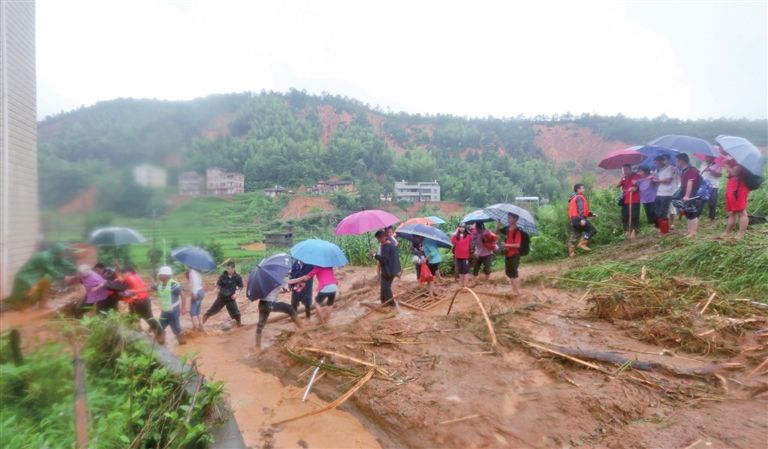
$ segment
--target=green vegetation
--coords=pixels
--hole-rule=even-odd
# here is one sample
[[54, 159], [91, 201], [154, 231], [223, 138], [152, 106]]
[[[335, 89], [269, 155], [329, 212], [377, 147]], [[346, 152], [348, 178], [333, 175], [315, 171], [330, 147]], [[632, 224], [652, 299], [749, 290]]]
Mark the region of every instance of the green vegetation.
[[562, 281], [561, 285], [569, 287], [586, 285], [577, 281], [604, 281], [617, 273], [639, 275], [643, 266], [647, 267], [651, 276], [686, 276], [712, 282], [715, 288], [725, 294], [746, 297], [768, 303], [768, 236], [763, 232], [750, 232], [744, 240], [736, 243], [716, 241], [709, 239], [686, 240], [678, 238], [669, 238], [660, 240], [655, 252], [642, 260], [611, 260], [607, 262], [600, 261], [594, 264], [570, 270], [563, 277], [577, 282]]
[[[187, 373], [180, 377], [159, 364], [143, 340], [131, 341], [122, 333], [122, 324], [119, 317], [113, 315], [107, 318], [87, 318], [82, 321], [83, 331], [88, 333], [83, 352], [87, 367], [86, 388], [89, 413], [88, 431], [90, 448], [205, 448], [212, 442], [208, 429], [212, 411], [220, 405], [223, 389], [220, 383], [204, 384], [194, 398], [184, 390], [191, 374]], [[0, 390], [4, 405], [0, 408], [0, 446], [7, 448], [72, 448], [74, 439], [73, 398], [74, 394], [72, 357], [61, 344], [48, 343], [25, 355], [25, 360], [20, 365], [1, 363]]]

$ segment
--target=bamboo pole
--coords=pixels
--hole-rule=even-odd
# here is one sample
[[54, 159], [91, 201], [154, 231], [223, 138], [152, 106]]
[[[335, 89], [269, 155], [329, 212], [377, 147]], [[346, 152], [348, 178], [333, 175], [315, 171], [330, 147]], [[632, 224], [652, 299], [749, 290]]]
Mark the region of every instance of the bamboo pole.
[[457, 296], [460, 292], [465, 291], [469, 292], [473, 296], [477, 303], [477, 304], [481, 311], [485, 321], [488, 328], [491, 339], [491, 345], [495, 348], [498, 344], [496, 334], [491, 321], [481, 301], [474, 291], [467, 287], [464, 287], [457, 290], [454, 294], [450, 303], [448, 311], [446, 315], [448, 315], [450, 312]]
[[76, 449], [87, 449], [88, 445], [88, 430], [86, 392], [85, 381], [85, 370], [84, 361], [80, 354], [79, 348], [75, 347], [74, 368], [75, 376], [74, 380], [75, 386], [74, 411], [75, 419]]

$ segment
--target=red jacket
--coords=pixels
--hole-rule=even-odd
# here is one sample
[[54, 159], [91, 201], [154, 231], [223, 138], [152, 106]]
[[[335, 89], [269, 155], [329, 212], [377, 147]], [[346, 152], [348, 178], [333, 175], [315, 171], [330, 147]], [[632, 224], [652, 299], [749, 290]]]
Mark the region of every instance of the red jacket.
[[470, 245], [472, 240], [472, 236], [468, 233], [465, 234], [464, 238], [460, 239], [457, 233], [452, 236], [451, 240], [454, 247], [454, 255], [456, 259], [470, 259]]

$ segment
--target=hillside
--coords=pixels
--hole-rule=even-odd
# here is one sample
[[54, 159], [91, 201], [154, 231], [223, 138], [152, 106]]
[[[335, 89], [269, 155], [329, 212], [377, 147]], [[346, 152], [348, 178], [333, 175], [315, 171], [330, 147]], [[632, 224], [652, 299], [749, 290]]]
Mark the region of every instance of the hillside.
[[[666, 133], [694, 134], [709, 139], [721, 133], [745, 136], [760, 146], [768, 144], [766, 121], [729, 120], [683, 121], [661, 117], [650, 120], [586, 115], [503, 119], [492, 118], [474, 119], [443, 115], [431, 116], [383, 113], [357, 101], [336, 96], [313, 96], [294, 90], [286, 94], [272, 93], [215, 95], [186, 102], [117, 99], [45, 119], [39, 125], [41, 194], [45, 206], [61, 206], [89, 184], [112, 190], [116, 180], [127, 187], [134, 187], [127, 174], [131, 166], [144, 161], [168, 167], [172, 185], [179, 171], [217, 166], [245, 172], [247, 191], [278, 184], [291, 187], [307, 186], [332, 176], [355, 180], [371, 198], [391, 191], [393, 180], [440, 180], [444, 198], [477, 206], [524, 194], [556, 198], [566, 193], [571, 182], [586, 177], [606, 184], [612, 175], [596, 170], [595, 163], [606, 152], [647, 141]], [[162, 203], [149, 192], [138, 191], [146, 203]], [[135, 213], [148, 212], [137, 206]]]

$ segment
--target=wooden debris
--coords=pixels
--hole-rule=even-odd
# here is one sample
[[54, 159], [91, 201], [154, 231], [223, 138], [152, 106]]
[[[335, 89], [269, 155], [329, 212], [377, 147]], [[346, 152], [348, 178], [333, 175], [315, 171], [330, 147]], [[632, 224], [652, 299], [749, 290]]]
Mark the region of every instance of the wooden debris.
[[473, 414], [471, 415], [466, 416], [459, 418], [453, 419], [439, 422], [438, 424], [441, 425], [447, 424], [451, 424], [472, 419], [480, 417], [480, 415], [478, 414]]
[[332, 409], [336, 408], [342, 404], [357, 391], [365, 385], [373, 376], [376, 370], [375, 369], [371, 369], [353, 386], [341, 396], [331, 403], [321, 408], [295, 417], [281, 420], [272, 424], [276, 426], [301, 419], [307, 417], [319, 414]]
[[703, 315], [716, 295], [716, 292], [712, 292], [712, 293], [703, 307], [699, 313], [701, 315]]
[[457, 290], [454, 294], [448, 309], [447, 316], [450, 312], [453, 304], [456, 298], [460, 292], [465, 291], [469, 292], [473, 296], [477, 303], [481, 311], [487, 326], [491, 339], [491, 345], [494, 347], [498, 346], [498, 342], [494, 328], [492, 323], [481, 301], [474, 291], [466, 287]]
[[768, 364], [768, 359], [767, 357], [765, 361], [764, 361], [747, 375], [745, 379], [749, 379], [756, 373], [761, 369]]

